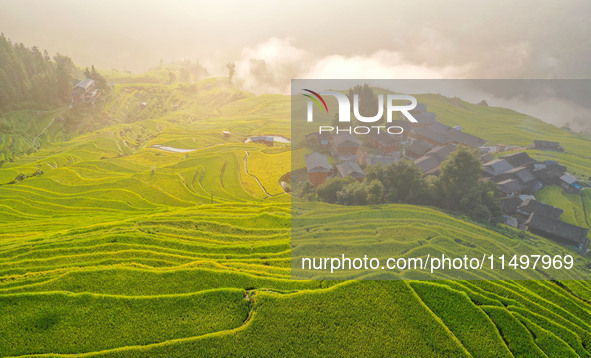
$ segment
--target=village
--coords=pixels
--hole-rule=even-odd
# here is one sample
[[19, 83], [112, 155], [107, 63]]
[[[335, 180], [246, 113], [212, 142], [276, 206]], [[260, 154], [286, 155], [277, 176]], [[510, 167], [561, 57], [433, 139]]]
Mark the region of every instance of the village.
[[[306, 167], [308, 179], [316, 188], [332, 177], [351, 177], [361, 182], [366, 176], [364, 169], [377, 164], [386, 165], [405, 159], [413, 162], [425, 176], [433, 175], [438, 176], [443, 163], [458, 146], [465, 146], [477, 150], [482, 164], [481, 181], [494, 181], [502, 195], [503, 222], [512, 227], [528, 231], [546, 238], [574, 247], [586, 254], [589, 248], [588, 229], [567, 223], [559, 219], [564, 211], [535, 199], [535, 193], [547, 186], [554, 185], [559, 186], [567, 192], [575, 194], [590, 187], [589, 184], [580, 180], [568, 173], [568, 168], [555, 160], [537, 161], [530, 157], [525, 149], [560, 152], [566, 151], [558, 142], [536, 140], [527, 148], [498, 145], [488, 145], [486, 140], [464, 132], [461, 126], [451, 127], [439, 122], [436, 113], [428, 112], [425, 104], [420, 103], [411, 112], [418, 121], [417, 125], [401, 120], [394, 120], [386, 125], [405, 128], [402, 134], [389, 134], [385, 131], [361, 136], [363, 140], [352, 134], [312, 133], [306, 136], [307, 145], [315, 152], [306, 156]], [[510, 154], [499, 156], [495, 155], [504, 152]]]

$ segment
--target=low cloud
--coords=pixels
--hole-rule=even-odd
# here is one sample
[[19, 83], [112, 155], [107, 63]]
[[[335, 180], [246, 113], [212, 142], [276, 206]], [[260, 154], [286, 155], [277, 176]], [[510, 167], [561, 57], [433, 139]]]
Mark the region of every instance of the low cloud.
[[248, 47], [243, 50], [237, 63], [237, 79], [244, 88], [255, 93], [289, 93], [291, 79], [296, 78], [325, 79], [349, 79], [362, 78], [373, 79], [404, 78], [413, 79], [417, 78], [432, 79], [464, 77], [472, 65], [435, 67], [411, 63], [399, 52], [382, 50], [366, 55], [355, 55], [349, 56], [338, 54], [322, 56], [316, 56], [306, 50], [297, 47], [288, 39], [272, 38], [254, 47]]
[[[316, 55], [298, 46], [290, 39], [271, 38], [255, 46], [244, 48], [237, 62], [236, 83], [252, 93], [290, 93], [290, 79], [419, 79], [520, 78], [530, 68], [556, 68], [559, 62], [555, 58], [539, 56], [528, 43], [523, 41], [510, 44], [478, 61], [471, 56], [466, 56], [466, 63], [458, 63], [446, 60], [445, 54], [454, 51], [454, 44], [433, 31], [427, 29], [417, 34], [417, 40], [422, 46], [416, 46], [414, 51], [401, 52], [389, 50], [381, 50], [368, 54], [346, 55], [342, 54]], [[560, 127], [568, 124], [574, 130], [589, 130], [591, 126], [591, 109], [586, 100], [591, 91], [586, 82], [571, 80], [559, 83], [542, 81], [532, 83], [516, 79], [513, 83], [493, 81], [469, 81], [466, 88], [460, 90], [453, 84], [448, 93], [442, 88], [433, 87], [429, 92], [437, 92], [450, 96], [458, 96], [470, 101], [485, 99], [492, 105], [508, 107], [533, 116]], [[441, 54], [443, 58], [427, 58], [431, 54]], [[440, 83], [447, 88], [449, 84]]]

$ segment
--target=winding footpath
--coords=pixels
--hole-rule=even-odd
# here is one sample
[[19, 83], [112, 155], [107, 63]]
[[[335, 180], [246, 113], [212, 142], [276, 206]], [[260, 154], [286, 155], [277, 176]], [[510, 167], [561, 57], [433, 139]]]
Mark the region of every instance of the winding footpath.
[[254, 178], [257, 182], [261, 188], [268, 197], [272, 197], [274, 195], [269, 194], [256, 176], [249, 173], [247, 166], [247, 160], [249, 156], [249, 155], [248, 151], [245, 151], [246, 154], [244, 158], [244, 166], [246, 173]]

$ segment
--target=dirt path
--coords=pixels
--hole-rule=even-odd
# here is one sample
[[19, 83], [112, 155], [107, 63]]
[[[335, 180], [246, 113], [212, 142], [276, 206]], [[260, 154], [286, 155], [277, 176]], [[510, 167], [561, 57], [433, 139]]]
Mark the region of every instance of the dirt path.
[[257, 182], [261, 188], [268, 197], [272, 197], [274, 195], [269, 194], [256, 176], [253, 175], [248, 172], [247, 164], [247, 160], [249, 156], [249, 155], [248, 151], [245, 151], [246, 154], [244, 160], [244, 164], [245, 172], [249, 175], [253, 177]]
[[48, 125], [38, 134], [34, 137], [33, 142], [33, 146], [37, 149], [38, 149], [37, 144], [37, 138], [43, 134], [44, 134], [47, 129], [52, 125], [57, 118], [58, 117], [54, 117]]

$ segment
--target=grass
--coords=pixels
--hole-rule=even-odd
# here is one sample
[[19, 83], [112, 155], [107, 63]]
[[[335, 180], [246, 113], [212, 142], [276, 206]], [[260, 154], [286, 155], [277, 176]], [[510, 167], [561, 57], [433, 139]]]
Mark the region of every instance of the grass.
[[6, 295], [0, 299], [3, 310], [0, 328], [0, 352], [2, 356], [40, 353], [50, 351], [56, 353], [77, 353], [114, 348], [123, 345], [134, 345], [155, 343], [172, 338], [189, 337], [232, 328], [239, 326], [245, 319], [248, 311], [247, 304], [243, 299], [244, 291], [236, 289], [223, 289], [183, 295], [152, 297], [135, 296], [131, 297], [50, 292], [46, 293]]

